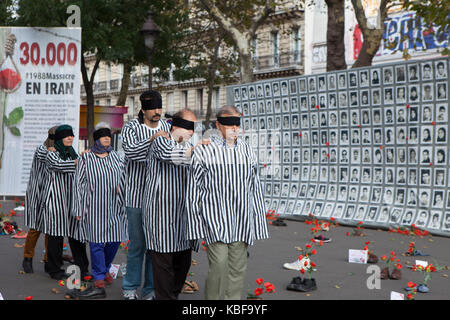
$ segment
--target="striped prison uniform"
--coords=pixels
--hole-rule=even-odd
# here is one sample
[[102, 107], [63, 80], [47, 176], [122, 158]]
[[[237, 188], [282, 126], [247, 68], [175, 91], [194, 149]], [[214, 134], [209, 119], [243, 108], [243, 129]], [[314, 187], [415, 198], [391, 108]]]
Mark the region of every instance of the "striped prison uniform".
[[146, 172], [146, 163], [148, 151], [150, 147], [150, 138], [159, 131], [163, 130], [170, 133], [170, 125], [161, 119], [159, 122], [158, 127], [153, 129], [142, 123], [138, 119], [134, 119], [126, 124], [122, 130], [122, 135], [123, 141], [122, 145], [125, 153], [126, 186], [125, 201], [125, 206], [132, 208], [142, 208], [142, 196], [144, 191], [144, 187]]
[[36, 229], [36, 222], [39, 218], [41, 207], [42, 196], [45, 185], [48, 172], [46, 166], [45, 162], [47, 153], [47, 149], [45, 145], [41, 145], [37, 147], [33, 157], [29, 180], [26, 191], [25, 201], [24, 220], [24, 224], [31, 229]]
[[262, 186], [258, 174], [258, 162], [250, 146], [239, 137], [235, 146], [229, 147], [222, 137], [213, 135], [210, 144], [197, 147], [193, 155], [191, 168], [187, 185], [187, 197], [186, 201], [188, 217], [188, 240], [204, 238], [207, 246], [218, 241], [228, 244], [235, 242], [244, 242], [251, 246], [255, 240], [268, 238], [269, 236], [265, 213]]
[[193, 145], [188, 142], [181, 144], [175, 142], [171, 136], [170, 140], [164, 137], [158, 137], [153, 141], [148, 155], [145, 188], [143, 200], [143, 223], [147, 249], [162, 253], [166, 253], [177, 252], [192, 249], [198, 250], [198, 242], [186, 240], [186, 233], [187, 220], [186, 209], [186, 190], [190, 159], [187, 159], [185, 153]]
[[123, 202], [119, 198], [120, 194], [118, 188], [123, 168], [123, 162], [116, 151], [111, 151], [108, 156], [102, 158], [91, 152], [85, 153], [79, 160], [76, 171], [74, 181], [74, 194], [73, 207], [71, 212], [72, 216], [81, 216], [79, 233], [74, 238], [83, 242], [103, 243], [112, 242], [121, 242], [127, 240], [127, 219]]
[[58, 152], [47, 152], [46, 163], [48, 171], [47, 179], [45, 185], [41, 206], [42, 208], [42, 213], [37, 224], [37, 230], [52, 236], [72, 236], [70, 230], [76, 230], [77, 222], [70, 215], [73, 185], [73, 180], [76, 167], [74, 160], [62, 160]]

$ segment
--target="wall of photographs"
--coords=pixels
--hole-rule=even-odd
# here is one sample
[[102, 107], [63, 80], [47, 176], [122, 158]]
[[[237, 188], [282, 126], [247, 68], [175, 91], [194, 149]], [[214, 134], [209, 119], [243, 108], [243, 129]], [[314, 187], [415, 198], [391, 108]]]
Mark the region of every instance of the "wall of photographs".
[[228, 103], [235, 104], [242, 112], [243, 137], [254, 149], [260, 163], [260, 176], [264, 186], [266, 208], [272, 210], [281, 215], [307, 215], [311, 213], [322, 218], [334, 217], [342, 224], [356, 224], [361, 220], [367, 225], [389, 226], [414, 225], [428, 230], [432, 233], [450, 236], [450, 184], [449, 93], [449, 58], [443, 58], [435, 60], [413, 61], [391, 65], [380, 65], [367, 68], [351, 69], [329, 73], [268, 80], [242, 85], [231, 86], [227, 88]]

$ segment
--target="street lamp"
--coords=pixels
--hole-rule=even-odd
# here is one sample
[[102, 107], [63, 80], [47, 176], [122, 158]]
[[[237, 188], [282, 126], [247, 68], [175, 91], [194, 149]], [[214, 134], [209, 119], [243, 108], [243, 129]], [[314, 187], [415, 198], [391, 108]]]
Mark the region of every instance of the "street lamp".
[[156, 39], [160, 32], [159, 28], [153, 20], [153, 13], [150, 11], [148, 11], [148, 15], [146, 20], [143, 26], [140, 31], [144, 38], [147, 51], [148, 58], [149, 76], [149, 89], [152, 90], [152, 54], [154, 46], [155, 39]]

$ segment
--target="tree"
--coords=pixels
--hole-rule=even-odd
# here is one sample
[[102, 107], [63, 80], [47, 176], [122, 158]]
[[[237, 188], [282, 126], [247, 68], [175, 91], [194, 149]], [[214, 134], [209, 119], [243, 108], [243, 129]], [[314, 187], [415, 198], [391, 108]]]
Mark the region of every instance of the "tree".
[[270, 14], [274, 11], [278, 1], [262, 0], [220, 1], [216, 0], [199, 0], [206, 10], [217, 23], [228, 35], [233, 42], [239, 54], [241, 82], [245, 83], [254, 81], [252, 51], [252, 39], [254, 39], [259, 28], [267, 19]]
[[[436, 38], [448, 39], [450, 31], [449, 28], [449, 20], [448, 18], [449, 14], [450, 4], [449, 0], [418, 1], [416, 0], [404, 0], [402, 5], [404, 9], [408, 10], [415, 11], [418, 17], [422, 18], [428, 27], [428, 31], [434, 34]], [[442, 54], [445, 55], [449, 55], [450, 53], [448, 47], [443, 49]], [[434, 28], [435, 25], [437, 28], [437, 32]]]
[[381, 0], [379, 10], [379, 20], [382, 26], [378, 26], [375, 28], [369, 26], [364, 10], [361, 0], [352, 0], [352, 3], [359, 26], [363, 35], [363, 39], [364, 39], [362, 47], [357, 59], [351, 68], [354, 68], [368, 66], [372, 66], [372, 61], [378, 50], [381, 43], [382, 38], [385, 31], [385, 26], [384, 21], [386, 20], [388, 8], [388, 4], [393, 0]]
[[327, 71], [347, 69], [347, 65], [345, 59], [345, 44], [344, 40], [345, 24], [345, 11], [344, 0], [325, 0], [328, 10], [327, 35]]
[[[182, 19], [177, 12], [175, 19], [168, 19], [164, 8], [172, 7], [182, 2], [182, 0], [162, 0], [158, 1], [146, 0], [76, 0], [72, 1], [58, 0], [37, 1], [31, 0], [19, 0], [18, 9], [18, 24], [29, 26], [58, 27], [66, 25], [67, 14], [65, 9], [70, 5], [78, 5], [81, 10], [82, 44], [81, 71], [84, 86], [86, 91], [88, 115], [87, 120], [88, 125], [89, 145], [93, 144], [92, 134], [94, 129], [94, 102], [93, 81], [101, 61], [119, 62], [132, 65], [141, 61], [146, 61], [145, 45], [142, 36], [138, 33], [147, 16], [148, 9], [152, 8], [157, 12], [165, 11], [155, 18], [163, 30], [170, 30], [178, 27], [178, 21], [187, 17], [185, 11]], [[185, 54], [181, 54], [181, 59], [172, 58], [181, 52], [175, 49], [176, 43], [170, 42], [175, 37], [168, 31], [157, 39], [153, 62], [154, 67], [159, 67], [162, 73], [174, 61], [180, 64], [188, 60]], [[85, 59], [85, 54], [95, 54], [95, 63], [89, 75]], [[127, 79], [122, 82], [126, 87]], [[170, 37], [163, 37], [169, 33]], [[122, 88], [124, 93], [128, 89]]]

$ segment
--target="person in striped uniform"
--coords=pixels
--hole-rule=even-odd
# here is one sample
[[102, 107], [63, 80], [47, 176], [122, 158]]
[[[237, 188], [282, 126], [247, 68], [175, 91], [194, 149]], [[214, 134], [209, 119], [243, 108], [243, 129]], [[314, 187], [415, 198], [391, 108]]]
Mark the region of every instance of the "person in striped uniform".
[[211, 144], [196, 149], [193, 155], [191, 168], [187, 185], [187, 196], [186, 203], [188, 216], [187, 225], [187, 239], [192, 240], [204, 238], [205, 242], [209, 268], [205, 284], [205, 299], [209, 300], [226, 299], [240, 299], [243, 287], [247, 263], [247, 246], [253, 244], [254, 240], [265, 239], [269, 237], [265, 213], [262, 186], [258, 174], [258, 163], [254, 152], [248, 144], [239, 137], [240, 127], [240, 112], [233, 106], [224, 106], [218, 110], [216, 125], [220, 133], [211, 137]]
[[125, 172], [126, 176], [125, 187], [125, 203], [128, 225], [128, 231], [130, 243], [127, 257], [127, 271], [122, 283], [123, 296], [125, 300], [133, 300], [137, 299], [137, 289], [141, 286], [142, 268], [145, 259], [144, 281], [141, 297], [144, 299], [152, 299], [154, 296], [154, 290], [152, 266], [150, 254], [146, 251], [145, 238], [142, 225], [142, 204], [146, 172], [146, 160], [151, 141], [164, 131], [168, 133], [170, 129], [169, 125], [161, 119], [162, 109], [162, 98], [158, 91], [150, 90], [140, 94], [141, 109], [138, 118], [127, 123], [122, 130], [122, 136], [123, 140], [122, 145], [125, 155]]
[[78, 160], [78, 156], [72, 147], [74, 135], [71, 125], [60, 125], [55, 132], [55, 141], [54, 145], [56, 152], [47, 152], [46, 161], [48, 173], [42, 200], [42, 213], [37, 224], [38, 230], [48, 235], [48, 250], [47, 252], [48, 260], [45, 266], [46, 272], [54, 279], [60, 280], [66, 277], [65, 271], [61, 268], [63, 264], [62, 256], [63, 248], [63, 240], [66, 235], [69, 239], [69, 244], [76, 264], [80, 267], [82, 277], [88, 275], [88, 267], [89, 263], [86, 252], [86, 246], [72, 237], [76, 233], [78, 228], [78, 222], [70, 215], [72, 196], [73, 178]]
[[[42, 198], [42, 193], [48, 172], [46, 168], [45, 161], [48, 149], [54, 149], [54, 136], [57, 125], [48, 130], [48, 136], [44, 143], [36, 148], [34, 155], [30, 172], [30, 176], [26, 191], [25, 202], [24, 223], [29, 229], [26, 239], [24, 249], [24, 259], [22, 265], [25, 273], [34, 273], [32, 262], [34, 255], [35, 247], [41, 233], [36, 230], [36, 222], [40, 213], [40, 206]], [[48, 237], [46, 234], [45, 239], [45, 249], [44, 262], [47, 261], [47, 247]]]
[[123, 201], [119, 201], [119, 185], [123, 169], [123, 164], [117, 152], [112, 149], [111, 142], [111, 131], [107, 123], [99, 123], [93, 134], [95, 143], [91, 149], [80, 157], [76, 170], [74, 181], [74, 196], [72, 213], [80, 223], [79, 241], [89, 241], [92, 273], [95, 285], [89, 287], [85, 290], [77, 293], [76, 297], [83, 299], [106, 298], [105, 284], [112, 284], [113, 278], [108, 272], [121, 242], [127, 240], [126, 228], [127, 224]]
[[184, 109], [174, 114], [170, 134], [158, 137], [152, 142], [147, 160], [147, 171], [142, 210], [143, 214], [143, 223], [146, 241], [146, 246], [150, 253], [152, 261], [155, 289], [155, 296], [157, 300], [177, 300], [185, 282], [191, 263], [191, 257], [192, 249], [198, 250], [198, 241], [190, 241], [186, 239], [186, 227], [185, 194], [190, 161], [194, 146], [189, 142], [194, 133], [195, 114], [190, 109]]

